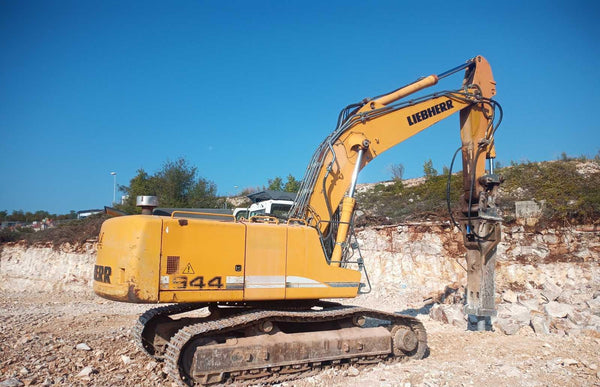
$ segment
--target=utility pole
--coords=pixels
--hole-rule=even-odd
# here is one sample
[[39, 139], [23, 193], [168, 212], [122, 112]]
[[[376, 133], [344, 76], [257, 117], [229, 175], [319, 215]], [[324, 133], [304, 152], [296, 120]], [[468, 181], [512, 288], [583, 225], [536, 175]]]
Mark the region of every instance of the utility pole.
[[110, 172], [114, 179], [113, 184], [113, 198], [112, 205], [114, 206], [116, 202], [116, 177], [117, 173], [115, 172]]

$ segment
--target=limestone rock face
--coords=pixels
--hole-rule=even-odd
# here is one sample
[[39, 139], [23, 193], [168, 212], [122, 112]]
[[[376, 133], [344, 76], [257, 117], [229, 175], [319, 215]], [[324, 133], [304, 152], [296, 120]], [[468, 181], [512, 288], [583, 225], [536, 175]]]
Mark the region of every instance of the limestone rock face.
[[419, 227], [404, 225], [378, 228], [368, 228], [359, 232], [357, 237], [371, 281], [374, 285], [374, 292], [408, 292], [417, 289], [424, 294], [443, 291], [447, 285], [463, 281], [466, 277], [466, 271], [460, 266], [464, 264], [464, 251], [460, 245], [462, 236], [448, 227], [444, 228], [440, 226]]
[[[444, 224], [407, 224], [393, 226], [370, 227], [358, 231], [357, 238], [375, 292], [406, 292], [417, 289], [422, 293], [443, 292], [448, 285], [465, 283], [466, 277], [464, 251], [461, 232]], [[580, 232], [570, 229], [559, 230], [551, 229], [538, 232], [527, 232], [523, 226], [503, 227], [503, 241], [498, 245], [496, 276], [496, 290], [510, 290], [543, 289], [540, 300], [545, 303], [569, 296], [568, 290], [582, 289], [581, 283], [589, 284], [596, 290], [600, 287], [600, 232]], [[509, 293], [504, 296], [510, 298], [510, 302], [514, 302], [513, 296]]]
[[[498, 247], [496, 271], [496, 301], [499, 315], [492, 319], [495, 328], [507, 334], [515, 334], [522, 329], [533, 329], [534, 334], [546, 334], [550, 333], [571, 334], [587, 330], [596, 330], [596, 322], [600, 309], [600, 232], [587, 232], [574, 229], [553, 229], [529, 232], [523, 226], [503, 227], [503, 240]], [[396, 294], [411, 295], [407, 300], [446, 303], [451, 299], [460, 300], [466, 283], [465, 260], [461, 234], [447, 225], [439, 224], [407, 224], [366, 228], [358, 232], [358, 240], [373, 287], [374, 297], [384, 299]], [[447, 305], [436, 305], [428, 309], [430, 318], [458, 326], [458, 318], [450, 318]]]
[[96, 256], [96, 245], [90, 243], [81, 251], [73, 251], [65, 246], [57, 250], [50, 247], [27, 247], [19, 245], [11, 246], [3, 246], [0, 252], [0, 290], [22, 289], [42, 291], [91, 291], [93, 272]]
[[[503, 238], [498, 247], [496, 270], [496, 302], [499, 315], [492, 320], [496, 327], [506, 333], [513, 333], [530, 326], [536, 334], [559, 333], [569, 335], [591, 331], [600, 332], [600, 232], [597, 228], [529, 230], [522, 226], [503, 227]], [[364, 228], [357, 230], [357, 239], [373, 289], [370, 295], [361, 296], [375, 307], [385, 310], [412, 313], [416, 315], [429, 313], [432, 318], [462, 327], [467, 326], [461, 303], [466, 282], [465, 255], [461, 233], [447, 224], [437, 223], [418, 223]], [[94, 243], [76, 249], [65, 245], [58, 249], [47, 247], [27, 247], [19, 244], [3, 245], [0, 254], [0, 290], [12, 290], [92, 292], [91, 285], [96, 253]], [[435, 302], [443, 305], [431, 308]]]

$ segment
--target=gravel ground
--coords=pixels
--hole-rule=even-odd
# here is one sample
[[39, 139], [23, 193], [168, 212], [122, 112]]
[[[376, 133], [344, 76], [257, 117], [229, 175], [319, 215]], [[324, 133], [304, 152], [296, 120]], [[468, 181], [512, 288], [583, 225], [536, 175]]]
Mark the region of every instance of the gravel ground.
[[[168, 386], [172, 384], [162, 371], [162, 364], [154, 361], [141, 352], [132, 341], [130, 329], [139, 315], [150, 306], [117, 303], [98, 298], [91, 293], [31, 293], [2, 292], [0, 298], [0, 386], [21, 385], [81, 385]], [[430, 354], [425, 360], [396, 364], [382, 364], [358, 370], [354, 368], [324, 370], [315, 376], [282, 384], [288, 386], [452, 386], [477, 384], [538, 386], [557, 385], [600, 386], [600, 334], [596, 331], [584, 332], [576, 336], [536, 335], [527, 326], [511, 337], [497, 332], [468, 332], [454, 326], [431, 320], [427, 315], [419, 315], [428, 330]], [[368, 298], [355, 300], [351, 303], [389, 311], [402, 300], [391, 298], [384, 303], [375, 302]]]

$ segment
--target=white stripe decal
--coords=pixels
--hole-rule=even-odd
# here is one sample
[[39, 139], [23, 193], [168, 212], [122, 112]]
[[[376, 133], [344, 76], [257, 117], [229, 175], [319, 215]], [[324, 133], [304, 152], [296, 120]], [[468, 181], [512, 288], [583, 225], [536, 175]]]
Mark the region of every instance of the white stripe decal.
[[248, 284], [244, 287], [247, 289], [278, 289], [285, 288], [284, 284]]
[[226, 279], [226, 283], [229, 284], [243, 284], [244, 280], [244, 277], [242, 276], [227, 276]]
[[[249, 289], [269, 289], [292, 288], [326, 288], [328, 285], [313, 279], [299, 276], [246, 276], [245, 278], [242, 276], [226, 276], [226, 284], [231, 288], [235, 288], [239, 289], [243, 287]], [[331, 283], [329, 285], [334, 287], [343, 286], [349, 286], [346, 284]]]
[[320, 282], [313, 279], [297, 276], [287, 276], [286, 281], [286, 287], [291, 288], [323, 288], [328, 286]]
[[285, 288], [285, 276], [246, 276], [245, 281], [245, 287], [249, 289], [262, 289], [281, 288]]

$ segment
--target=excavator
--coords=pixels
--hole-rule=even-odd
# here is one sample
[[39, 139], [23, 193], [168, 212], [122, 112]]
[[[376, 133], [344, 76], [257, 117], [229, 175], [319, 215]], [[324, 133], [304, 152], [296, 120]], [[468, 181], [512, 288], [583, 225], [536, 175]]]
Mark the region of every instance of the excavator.
[[[340, 112], [336, 128], [318, 147], [309, 163], [295, 201], [285, 220], [267, 215], [254, 216], [247, 220], [225, 215], [204, 219], [190, 216], [183, 210], [164, 216], [146, 214], [118, 217], [105, 221], [100, 231], [93, 286], [96, 295], [119, 302], [166, 304], [149, 310], [139, 317], [134, 333], [142, 349], [150, 356], [164, 362], [168, 374], [178, 385], [247, 384], [270, 384], [311, 375], [326, 367], [358, 366], [423, 358], [428, 351], [426, 330], [418, 319], [410, 316], [343, 304], [338, 300], [370, 292], [371, 286], [354, 229], [357, 175], [367, 164], [385, 151], [455, 113], [459, 112], [461, 144], [454, 156], [462, 152], [463, 191], [456, 216], [450, 215], [455, 226], [461, 230], [466, 251], [467, 275], [465, 311], [481, 331], [494, 313], [494, 269], [497, 246], [501, 237], [501, 217], [496, 205], [497, 190], [503, 179], [492, 170], [495, 153], [494, 135], [502, 119], [502, 108], [493, 98], [496, 91], [490, 64], [480, 55], [443, 73], [427, 76], [391, 92], [347, 106]], [[460, 88], [418, 96], [413, 94], [437, 84], [439, 80], [464, 70], [464, 79]]]

